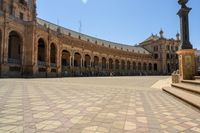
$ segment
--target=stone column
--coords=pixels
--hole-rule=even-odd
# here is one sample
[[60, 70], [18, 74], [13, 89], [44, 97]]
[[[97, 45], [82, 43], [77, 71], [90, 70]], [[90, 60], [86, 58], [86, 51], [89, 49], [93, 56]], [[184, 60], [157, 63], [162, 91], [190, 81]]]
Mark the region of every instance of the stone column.
[[181, 38], [180, 50], [176, 53], [179, 55], [179, 66], [180, 80], [190, 80], [194, 79], [195, 73], [195, 51], [192, 46], [189, 39], [189, 28], [188, 15], [191, 10], [191, 8], [187, 7], [186, 4], [189, 1], [187, 0], [179, 0], [178, 2], [181, 6], [181, 8], [177, 14], [179, 15], [180, 19]]

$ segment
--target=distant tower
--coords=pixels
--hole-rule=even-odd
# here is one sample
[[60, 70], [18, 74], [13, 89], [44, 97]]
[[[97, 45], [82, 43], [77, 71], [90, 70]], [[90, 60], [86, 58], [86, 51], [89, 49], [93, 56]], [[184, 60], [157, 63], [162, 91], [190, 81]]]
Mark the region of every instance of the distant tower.
[[36, 18], [36, 0], [0, 0], [0, 10], [4, 12], [5, 12], [11, 16], [18, 18], [24, 21], [34, 21]]
[[179, 41], [180, 39], [180, 35], [177, 31], [176, 38], [176, 40]]
[[160, 38], [164, 38], [163, 34], [164, 34], [163, 30], [161, 29], [159, 33], [160, 34]]

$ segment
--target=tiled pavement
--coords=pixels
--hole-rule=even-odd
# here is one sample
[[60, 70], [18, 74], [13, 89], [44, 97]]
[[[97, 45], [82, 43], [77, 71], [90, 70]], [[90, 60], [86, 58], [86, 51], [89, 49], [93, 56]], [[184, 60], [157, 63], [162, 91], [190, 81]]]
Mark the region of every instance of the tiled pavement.
[[[194, 108], [171, 96], [161, 91], [161, 89], [155, 89], [155, 82], [169, 77], [120, 77], [118, 78], [86, 78], [34, 79], [0, 79], [0, 133], [33, 133], [37, 132], [50, 133], [133, 133], [137, 132], [168, 133], [182, 132], [189, 133], [200, 133], [200, 112]], [[157, 82], [162, 84], [165, 82]], [[154, 88], [150, 87], [154, 84]]]

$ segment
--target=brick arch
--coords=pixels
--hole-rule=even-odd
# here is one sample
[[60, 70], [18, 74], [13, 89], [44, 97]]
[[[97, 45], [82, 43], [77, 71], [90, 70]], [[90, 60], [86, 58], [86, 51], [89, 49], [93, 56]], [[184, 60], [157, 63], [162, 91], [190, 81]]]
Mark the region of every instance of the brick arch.
[[46, 54], [47, 44], [43, 38], [39, 38], [37, 42], [37, 58], [39, 65], [41, 62], [41, 64], [46, 61]]
[[8, 63], [15, 64], [21, 64], [22, 62], [23, 45], [23, 39], [22, 35], [18, 32], [14, 30], [13, 30], [9, 32], [8, 41]]
[[113, 59], [111, 58], [109, 58], [109, 68], [111, 71], [114, 67], [113, 66], [114, 62], [113, 64]]
[[128, 59], [127, 64], [127, 70], [130, 70], [131, 68], [131, 63]]
[[89, 54], [85, 54], [84, 58], [85, 58], [84, 66], [87, 68], [89, 68], [90, 67], [91, 57]]
[[62, 52], [61, 57], [61, 61], [62, 67], [69, 67], [70, 65], [70, 60], [71, 52], [65, 49], [63, 49]]
[[58, 51], [57, 53], [58, 49], [56, 44], [52, 42], [51, 44], [50, 42], [50, 61], [51, 65], [54, 64], [58, 63], [57, 62], [57, 59], [56, 61], [57, 57]]

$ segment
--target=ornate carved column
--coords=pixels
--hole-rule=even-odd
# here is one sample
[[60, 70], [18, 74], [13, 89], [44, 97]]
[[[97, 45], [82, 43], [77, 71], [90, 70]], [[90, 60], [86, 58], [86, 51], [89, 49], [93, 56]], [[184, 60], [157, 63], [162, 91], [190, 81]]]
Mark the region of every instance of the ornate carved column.
[[181, 8], [177, 14], [179, 15], [180, 19], [181, 38], [180, 50], [176, 53], [179, 55], [179, 66], [180, 80], [190, 80], [194, 79], [195, 71], [195, 50], [192, 46], [189, 39], [189, 28], [188, 15], [191, 10], [191, 8], [187, 7], [186, 4], [189, 1], [187, 0], [179, 0], [178, 2], [181, 6]]

